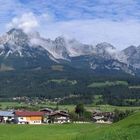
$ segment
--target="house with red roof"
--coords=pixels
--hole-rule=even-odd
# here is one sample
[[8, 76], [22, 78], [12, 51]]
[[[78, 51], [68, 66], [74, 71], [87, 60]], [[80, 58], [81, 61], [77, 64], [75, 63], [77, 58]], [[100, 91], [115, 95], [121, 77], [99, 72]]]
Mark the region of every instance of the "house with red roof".
[[41, 124], [43, 122], [44, 116], [44, 112], [37, 112], [33, 111], [35, 112], [31, 111], [15, 111], [15, 122], [18, 124]]

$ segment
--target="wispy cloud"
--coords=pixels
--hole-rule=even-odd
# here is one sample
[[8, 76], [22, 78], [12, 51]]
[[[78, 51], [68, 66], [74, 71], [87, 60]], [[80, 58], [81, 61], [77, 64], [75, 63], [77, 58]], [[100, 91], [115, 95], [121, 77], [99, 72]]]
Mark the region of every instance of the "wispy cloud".
[[47, 25], [40, 29], [43, 36], [54, 38], [60, 35], [65, 36], [68, 38], [75, 38], [85, 43], [90, 43], [94, 45], [101, 42], [108, 42], [112, 44], [116, 47], [120, 49], [122, 49], [130, 45], [139, 45], [140, 43], [139, 37], [140, 27], [140, 22], [136, 21], [120, 21], [120, 22], [97, 19], [98, 20], [84, 20], [86, 21], [80, 20], [76, 20], [60, 22], [54, 22]]

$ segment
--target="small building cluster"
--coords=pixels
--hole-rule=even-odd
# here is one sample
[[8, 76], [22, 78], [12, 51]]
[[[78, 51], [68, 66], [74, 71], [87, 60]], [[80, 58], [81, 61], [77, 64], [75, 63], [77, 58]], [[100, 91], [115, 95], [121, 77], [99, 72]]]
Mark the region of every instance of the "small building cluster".
[[[5, 111], [0, 111], [0, 123], [20, 124], [59, 124], [70, 123], [70, 116], [68, 112], [59, 110], [54, 110], [49, 108], [45, 108], [38, 111], [31, 111], [23, 110]], [[111, 124], [113, 122], [114, 116], [115, 114], [112, 112], [102, 112], [98, 110], [97, 110], [93, 112], [92, 117], [92, 122], [99, 123], [104, 123]], [[83, 121], [82, 123], [84, 123]], [[76, 124], [76, 121], [75, 122]]]
[[58, 111], [54, 111], [48, 108], [44, 108], [46, 109], [43, 109], [39, 111], [27, 111], [23, 110], [9, 111], [0, 111], [0, 123], [7, 123], [24, 124], [38, 124], [47, 123], [45, 124], [54, 123], [68, 123], [70, 122], [70, 118], [68, 113], [67, 112], [56, 110]]
[[114, 113], [112, 112], [107, 112], [95, 111], [93, 114], [93, 121], [96, 123], [104, 123], [111, 124], [113, 121], [114, 117]]

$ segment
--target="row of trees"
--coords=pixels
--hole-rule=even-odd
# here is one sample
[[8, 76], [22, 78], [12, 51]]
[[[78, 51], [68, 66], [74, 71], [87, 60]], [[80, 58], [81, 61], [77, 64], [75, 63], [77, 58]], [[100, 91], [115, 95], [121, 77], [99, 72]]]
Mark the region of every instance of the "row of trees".
[[131, 110], [121, 111], [117, 109], [115, 109], [114, 112], [114, 116], [113, 121], [116, 122], [117, 122], [127, 117], [134, 112]]

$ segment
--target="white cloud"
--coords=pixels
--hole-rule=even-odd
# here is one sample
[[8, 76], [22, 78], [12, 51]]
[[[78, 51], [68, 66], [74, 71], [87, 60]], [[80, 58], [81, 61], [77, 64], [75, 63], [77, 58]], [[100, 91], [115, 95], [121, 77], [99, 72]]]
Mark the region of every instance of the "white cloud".
[[140, 43], [139, 35], [140, 31], [140, 22], [136, 21], [112, 21], [97, 19], [99, 20], [74, 20], [62, 22], [53, 22], [46, 25], [47, 24], [42, 24], [40, 30], [43, 36], [54, 38], [60, 35], [65, 36], [68, 38], [75, 38], [85, 43], [96, 44], [102, 42], [108, 42], [110, 43], [119, 49], [122, 49], [130, 45], [139, 45]]
[[39, 25], [38, 21], [34, 14], [30, 12], [31, 13], [26, 13], [21, 16], [22, 17], [17, 17], [13, 18], [11, 22], [7, 24], [7, 27], [10, 28], [18, 28], [22, 29], [26, 32], [29, 32], [35, 28], [37, 28]]
[[10, 28], [20, 28], [24, 30], [25, 32], [29, 32], [33, 30], [38, 30], [41, 34], [41, 35], [46, 37], [47, 38], [51, 38], [53, 39], [61, 35], [66, 37], [67, 38], [74, 38], [81, 42], [95, 45], [98, 43], [102, 42], [106, 42], [110, 43], [119, 49], [123, 49], [130, 45], [140, 45], [139, 32], [140, 34], [140, 22], [137, 20], [114, 21], [103, 19], [80, 20], [78, 20], [58, 21], [57, 22], [53, 16], [47, 13], [43, 13], [43, 14], [38, 16], [33, 14], [34, 13], [28, 12], [30, 13], [26, 13], [19, 17], [19, 16], [12, 19], [12, 20], [7, 26]]

